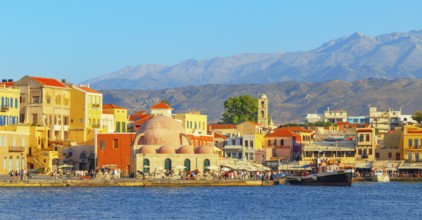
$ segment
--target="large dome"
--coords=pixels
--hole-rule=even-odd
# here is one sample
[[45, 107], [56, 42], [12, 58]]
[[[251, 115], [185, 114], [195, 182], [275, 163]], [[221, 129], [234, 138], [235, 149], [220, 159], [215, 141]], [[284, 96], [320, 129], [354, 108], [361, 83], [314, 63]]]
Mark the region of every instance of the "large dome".
[[170, 146], [174, 148], [178, 147], [185, 144], [189, 144], [188, 143], [187, 137], [180, 135], [186, 133], [180, 123], [173, 119], [169, 117], [163, 116], [155, 116], [144, 124], [138, 131], [137, 135], [142, 133], [145, 135], [139, 139], [138, 145], [153, 145]]

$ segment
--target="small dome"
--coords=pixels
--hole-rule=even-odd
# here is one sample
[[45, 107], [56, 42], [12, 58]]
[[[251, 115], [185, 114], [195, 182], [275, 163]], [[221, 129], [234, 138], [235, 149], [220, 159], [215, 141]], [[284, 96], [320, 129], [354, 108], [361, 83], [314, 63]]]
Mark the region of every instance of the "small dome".
[[175, 154], [175, 149], [173, 147], [167, 146], [163, 146], [159, 148], [157, 152], [159, 154]]
[[181, 138], [181, 134], [184, 134], [185, 132], [182, 126], [179, 122], [172, 118], [164, 116], [155, 116], [149, 120], [144, 124], [140, 127], [137, 133], [137, 136], [142, 133], [143, 135], [139, 140], [137, 144], [140, 145], [152, 145], [171, 146], [175, 146], [173, 147], [184, 145], [188, 143], [187, 138]]
[[267, 97], [264, 93], [261, 95], [261, 99], [267, 99]]
[[152, 146], [144, 146], [140, 148], [139, 153], [142, 154], [156, 154], [156, 151], [154, 147]]
[[214, 154], [214, 152], [212, 148], [211, 147], [203, 146], [202, 147], [198, 147], [196, 150], [196, 153], [199, 154]]
[[195, 154], [193, 147], [188, 145], [183, 145], [185, 146], [181, 146], [178, 150], [178, 154]]

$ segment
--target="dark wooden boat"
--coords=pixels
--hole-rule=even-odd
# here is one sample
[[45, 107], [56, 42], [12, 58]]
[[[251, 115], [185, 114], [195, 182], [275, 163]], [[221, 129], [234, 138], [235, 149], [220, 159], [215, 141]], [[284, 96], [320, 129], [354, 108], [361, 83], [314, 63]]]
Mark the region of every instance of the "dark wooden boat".
[[351, 186], [352, 184], [352, 178], [353, 174], [351, 169], [347, 170], [339, 170], [328, 172], [322, 172], [314, 174], [312, 174], [304, 176], [286, 176], [285, 183], [289, 185], [294, 185], [317, 186]]

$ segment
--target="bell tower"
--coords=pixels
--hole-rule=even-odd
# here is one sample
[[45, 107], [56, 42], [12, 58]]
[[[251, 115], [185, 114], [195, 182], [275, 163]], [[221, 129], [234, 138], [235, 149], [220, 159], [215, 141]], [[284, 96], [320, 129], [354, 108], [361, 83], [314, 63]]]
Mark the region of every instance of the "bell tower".
[[269, 122], [268, 113], [268, 100], [266, 95], [264, 94], [262, 94], [260, 98], [258, 100], [258, 124], [260, 124], [264, 126], [264, 128], [268, 128], [268, 120]]

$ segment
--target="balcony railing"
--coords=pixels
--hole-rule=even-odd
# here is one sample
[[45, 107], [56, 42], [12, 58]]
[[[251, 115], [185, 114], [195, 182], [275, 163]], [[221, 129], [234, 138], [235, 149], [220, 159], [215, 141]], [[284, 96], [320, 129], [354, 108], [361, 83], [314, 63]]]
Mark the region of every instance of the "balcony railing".
[[8, 149], [9, 153], [23, 153], [25, 151], [25, 147], [23, 146], [9, 146]]
[[1, 112], [5, 112], [9, 110], [10, 108], [10, 106], [6, 105], [1, 108]]

